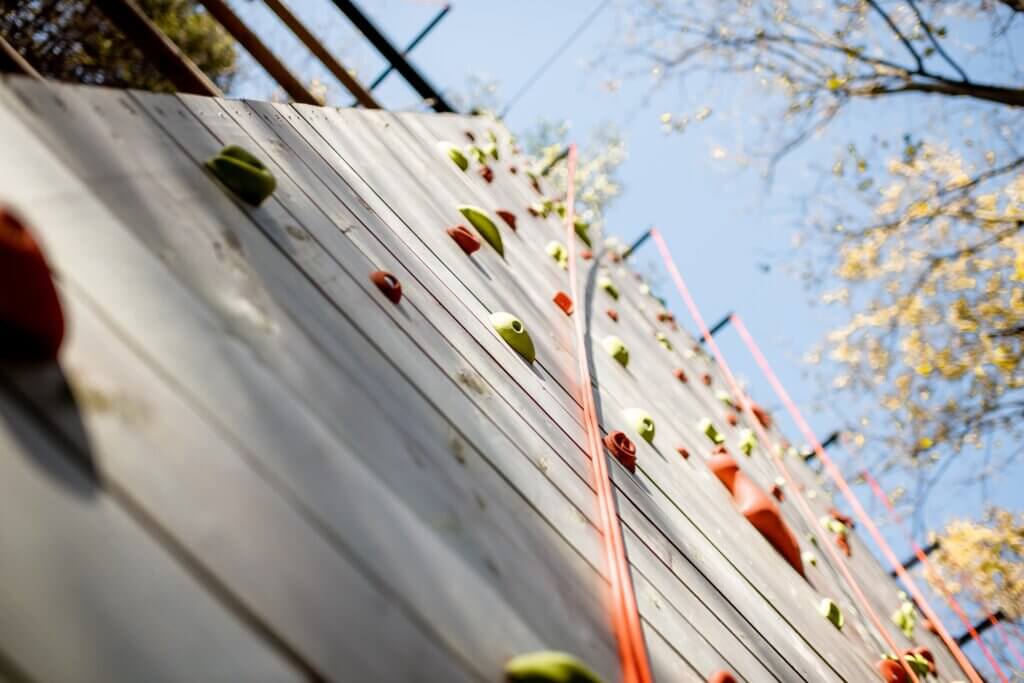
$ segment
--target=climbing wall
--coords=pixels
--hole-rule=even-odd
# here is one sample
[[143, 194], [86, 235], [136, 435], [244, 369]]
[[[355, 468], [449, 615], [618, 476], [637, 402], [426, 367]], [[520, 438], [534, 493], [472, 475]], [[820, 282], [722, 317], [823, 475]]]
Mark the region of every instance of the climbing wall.
[[[551, 188], [533, 189], [502, 128], [481, 118], [346, 110], [142, 93], [6, 79], [0, 86], [0, 202], [30, 226], [52, 266], [68, 329], [58, 362], [0, 364], [0, 681], [500, 681], [509, 657], [546, 648], [572, 653], [609, 682], [621, 679], [608, 605], [608, 576], [581, 411], [573, 321], [551, 300], [569, 278], [546, 248], [565, 234], [558, 216], [528, 212]], [[628, 270], [596, 241], [594, 258], [579, 261], [585, 293], [572, 315], [584, 316], [601, 429], [626, 431], [637, 447], [635, 473], [609, 457], [619, 516], [655, 680], [700, 681], [723, 669], [744, 681], [871, 681], [885, 644], [854, 607], [850, 590], [817, 543], [830, 542], [828, 532], [800, 517], [786, 497], [780, 512], [804, 551], [816, 554], [802, 578], [740, 513], [706, 462], [714, 447], [697, 424], [710, 418], [745, 474], [767, 492], [778, 477], [763, 446], [741, 454], [742, 414], [734, 428], [716, 391], [727, 389], [719, 370]], [[853, 533], [850, 565], [900, 647], [927, 646], [935, 655], [939, 681], [960, 678], [938, 639], [919, 626], [911, 642], [887, 618], [899, 605], [896, 587]], [[227, 145], [238, 145], [262, 161], [277, 180], [274, 194], [257, 208], [240, 201], [202, 165]], [[503, 258], [486, 243], [468, 255], [445, 230], [466, 221], [456, 207], [469, 204], [493, 216], [505, 247]], [[439, 145], [485, 144], [492, 133], [499, 144], [489, 183], [474, 158], [463, 172]], [[529, 363], [498, 335], [490, 319], [495, 311], [515, 315], [533, 340], [537, 361]], [[402, 287], [397, 305], [371, 280], [374, 271], [387, 271]], [[817, 611], [822, 598], [834, 599], [846, 619], [840, 631]], [[652, 418], [656, 433], [649, 444], [635, 432], [635, 409]], [[625, 368], [604, 349], [612, 334], [630, 351]], [[797, 458], [788, 460], [810, 496], [818, 484]], [[823, 517], [831, 505], [820, 492], [810, 502]], [[498, 209], [515, 214], [515, 230], [497, 217]]]

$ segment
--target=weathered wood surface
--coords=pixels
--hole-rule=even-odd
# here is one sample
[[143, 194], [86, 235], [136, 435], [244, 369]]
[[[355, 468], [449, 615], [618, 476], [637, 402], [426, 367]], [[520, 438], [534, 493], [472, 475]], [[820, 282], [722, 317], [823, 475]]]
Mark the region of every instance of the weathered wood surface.
[[[122, 92], [10, 80], [0, 88], [0, 128], [11, 135], [0, 166], [1, 197], [33, 224], [60, 279], [71, 335], [58, 368], [3, 367], [0, 373], [1, 438], [15, 428], [64, 468], [76, 459], [96, 469], [87, 521], [63, 521], [61, 511], [84, 503], [59, 482], [37, 476], [35, 485], [55, 542], [73, 552], [105, 528], [116, 571], [105, 579], [61, 565], [60, 570], [79, 582], [63, 593], [25, 571], [39, 556], [5, 565], [6, 555], [29, 530], [6, 513], [0, 520], [0, 569], [7, 597], [43, 595], [52, 611], [87, 616], [82, 600], [103, 600], [127, 629], [102, 631], [101, 643], [115, 651], [145, 645], [121, 662], [82, 655], [96, 634], [69, 619], [48, 646], [73, 654], [58, 664], [40, 659], [40, 648], [0, 627], [0, 658], [12, 671], [47, 680], [135, 680], [145, 667], [177, 680], [499, 680], [506, 658], [539, 647], [569, 650], [613, 681], [620, 675], [605, 602], [607, 585], [579, 405], [571, 322], [550, 300], [568, 278], [543, 251], [548, 241], [565, 237], [559, 220], [532, 218], [525, 209], [537, 196], [503, 144], [493, 183], [455, 168], [436, 145], [505, 132], [482, 119], [355, 111]], [[746, 681], [871, 681], [881, 639], [849, 608], [849, 595], [824, 558], [803, 582], [738, 514], [702, 461], [710, 446], [695, 424], [711, 416], [734, 445], [738, 436], [713, 392], [726, 384], [712, 362], [691, 353], [693, 338], [654, 321], [658, 305], [623, 267], [585, 262], [592, 359], [603, 430], [624, 429], [622, 409], [643, 406], [657, 421], [655, 446], [637, 440], [641, 466], [635, 476], [610, 460], [645, 633], [657, 680], [700, 680], [722, 667]], [[238, 144], [262, 157], [278, 179], [277, 193], [257, 210], [235, 201], [200, 165], [226, 144]], [[469, 259], [443, 231], [463, 220], [454, 207], [461, 202], [514, 211], [518, 230], [504, 228], [505, 259], [485, 247]], [[505, 309], [523, 318], [538, 348], [538, 363], [528, 366], [490, 329], [488, 314]], [[823, 594], [843, 603], [850, 626], [838, 633], [814, 611]], [[395, 307], [367, 279], [379, 267], [398, 276], [405, 296]], [[609, 358], [597, 343], [607, 334], [620, 335], [632, 352], [628, 371]], [[857, 573], [878, 583], [884, 572], [859, 542], [854, 550]], [[762, 449], [742, 466], [766, 488], [775, 476]], [[613, 302], [593, 285], [598, 270], [613, 276], [623, 296]], [[24, 471], [31, 455], [3, 449], [0, 468]], [[889, 615], [894, 586], [873, 586], [872, 599]], [[919, 638], [941, 658], [942, 676], [957, 677], [941, 647]], [[130, 589], [175, 574], [142, 600]], [[784, 513], [801, 536], [808, 526], [786, 503]], [[672, 338], [673, 352], [656, 345], [656, 330]], [[692, 380], [682, 385], [671, 374], [682, 366]], [[716, 377], [710, 390], [697, 380], [704, 370]], [[694, 455], [686, 462], [674, 452], [682, 444]], [[603, 313], [610, 305], [621, 314], [616, 324]], [[15, 495], [4, 506], [29, 505]]]

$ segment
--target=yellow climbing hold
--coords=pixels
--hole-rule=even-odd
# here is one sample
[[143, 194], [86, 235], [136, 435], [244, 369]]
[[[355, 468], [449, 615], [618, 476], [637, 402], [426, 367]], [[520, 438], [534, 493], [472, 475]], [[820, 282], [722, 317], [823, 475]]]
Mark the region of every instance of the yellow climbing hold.
[[552, 651], [540, 651], [517, 656], [507, 662], [505, 669], [506, 680], [510, 683], [603, 683], [599, 677], [578, 659], [564, 652]]
[[214, 157], [204, 164], [225, 186], [246, 203], [257, 207], [276, 190], [276, 181], [273, 175], [258, 158], [239, 146], [231, 145], [225, 147]]
[[606, 351], [618, 362], [624, 367], [628, 367], [629, 357], [629, 352], [622, 340], [615, 336], [609, 336], [604, 339], [602, 343]]
[[438, 147], [443, 153], [447, 155], [450, 160], [463, 171], [467, 170], [469, 166], [469, 161], [462, 151], [452, 144], [445, 142], [438, 143]]
[[495, 329], [507, 343], [530, 363], [534, 362], [536, 356], [534, 344], [522, 321], [507, 312], [496, 312], [490, 315], [490, 320]]
[[720, 433], [710, 419], [704, 417], [698, 424], [698, 429], [708, 437], [714, 444], [722, 444], [725, 440], [724, 436]]
[[619, 291], [610, 278], [606, 276], [600, 276], [597, 281], [597, 286], [609, 294], [613, 299], [617, 300], [619, 297]]
[[640, 437], [649, 443], [652, 443], [655, 435], [655, 427], [653, 419], [646, 411], [638, 408], [632, 408], [624, 411], [624, 415], [627, 420], [634, 428]]
[[504, 255], [502, 238], [497, 226], [491, 217], [481, 208], [470, 205], [461, 205], [457, 207], [459, 211], [473, 226], [480, 234], [500, 255]]
[[565, 246], [557, 241], [550, 241], [545, 248], [546, 253], [554, 259], [562, 269], [567, 270], [569, 265], [568, 258], [568, 252]]
[[841, 630], [844, 624], [844, 617], [838, 605], [832, 600], [828, 598], [824, 598], [819, 605], [819, 613], [823, 616], [838, 629]]

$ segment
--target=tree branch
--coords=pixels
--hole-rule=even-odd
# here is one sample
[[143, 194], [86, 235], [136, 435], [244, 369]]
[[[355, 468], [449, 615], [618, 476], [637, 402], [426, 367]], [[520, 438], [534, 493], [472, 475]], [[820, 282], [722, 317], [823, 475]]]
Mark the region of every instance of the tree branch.
[[907, 4], [911, 7], [920, 25], [929, 39], [938, 54], [960, 75], [962, 81], [966, 83], [969, 79], [964, 71], [946, 52], [942, 47], [931, 30], [921, 13], [914, 0], [906, 0]]
[[937, 94], [956, 97], [968, 97], [980, 100], [1016, 107], [1024, 107], [1024, 89], [1017, 89], [966, 82], [961, 82], [939, 78], [933, 81], [914, 81], [898, 86], [887, 86], [879, 84], [860, 89], [852, 90], [850, 94], [869, 97], [874, 97], [895, 94], [916, 92], [920, 93]]
[[897, 37], [911, 55], [915, 62], [918, 73], [924, 73], [923, 61], [920, 55], [917, 51], [891, 18], [878, 4], [875, 0], [867, 0], [868, 4], [882, 17], [890, 29]]

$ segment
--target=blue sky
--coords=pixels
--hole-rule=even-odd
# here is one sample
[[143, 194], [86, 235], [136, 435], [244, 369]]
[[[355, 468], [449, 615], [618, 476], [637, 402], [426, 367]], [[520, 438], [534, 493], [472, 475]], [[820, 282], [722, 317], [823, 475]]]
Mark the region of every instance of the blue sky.
[[[625, 136], [629, 156], [620, 173], [626, 191], [607, 214], [609, 230], [629, 241], [649, 225], [659, 226], [709, 323], [731, 309], [741, 314], [793, 397], [804, 407], [810, 407], [816, 387], [800, 357], [836, 321], [836, 312], [809, 304], [809, 295], [786, 269], [796, 224], [790, 197], [813, 185], [808, 164], [830, 165], [836, 150], [853, 138], [865, 138], [882, 125], [891, 133], [920, 118], [921, 98], [892, 99], [879, 107], [854, 109], [830, 128], [822, 139], [812, 141], [783, 163], [770, 190], [757, 173], [711, 157], [716, 146], [730, 149], [758, 138], [749, 115], [764, 106], [757, 91], [737, 80], [704, 80], [683, 91], [669, 83], [647, 98], [651, 78], [643, 73], [624, 80], [615, 93], [605, 88], [618, 41], [624, 36], [620, 10], [615, 1], [514, 107], [505, 121], [513, 131], [522, 132], [542, 120], [569, 121], [574, 138], [584, 143], [592, 131], [611, 123]], [[472, 73], [492, 78], [499, 83], [499, 102], [516, 90], [597, 4], [597, 0], [458, 0], [445, 20], [413, 53], [413, 61], [441, 91], [466, 91]], [[991, 481], [986, 488], [963, 488], [956, 482], [976, 471], [983, 454], [974, 454], [953, 465], [920, 514], [922, 529], [936, 529], [952, 516], [979, 515], [985, 499], [1021, 510], [1021, 467]], [[291, 0], [291, 6], [365, 84], [374, 78], [384, 64], [328, 0]], [[359, 4], [395, 43], [403, 46], [437, 12], [442, 3], [420, 0], [361, 0]], [[314, 60], [278, 25], [262, 3], [235, 1], [236, 8], [294, 70], [306, 77], [320, 73]], [[724, 331], [718, 338], [734, 370], [749, 380], [754, 396], [770, 407], [778, 404], [734, 332]], [[393, 109], [414, 109], [418, 98], [395, 74], [375, 92], [384, 105]], [[712, 116], [679, 135], [664, 135], [659, 119], [663, 111], [693, 115], [701, 106], [712, 106]], [[233, 96], [266, 98], [275, 86], [254, 68], [238, 82]], [[806, 413], [820, 436], [838, 425], [833, 413]], [[681, 322], [689, 319], [665, 278], [662, 290]], [[332, 104], [346, 104], [350, 98], [325, 74]], [[899, 533], [887, 533], [899, 555], [910, 552]], [[638, 264], [653, 263], [657, 257], [652, 245], [639, 254]], [[866, 489], [859, 492], [868, 509], [882, 515]], [[881, 479], [887, 488], [902, 482], [895, 474]], [[797, 429], [784, 423], [789, 434], [799, 442]]]

